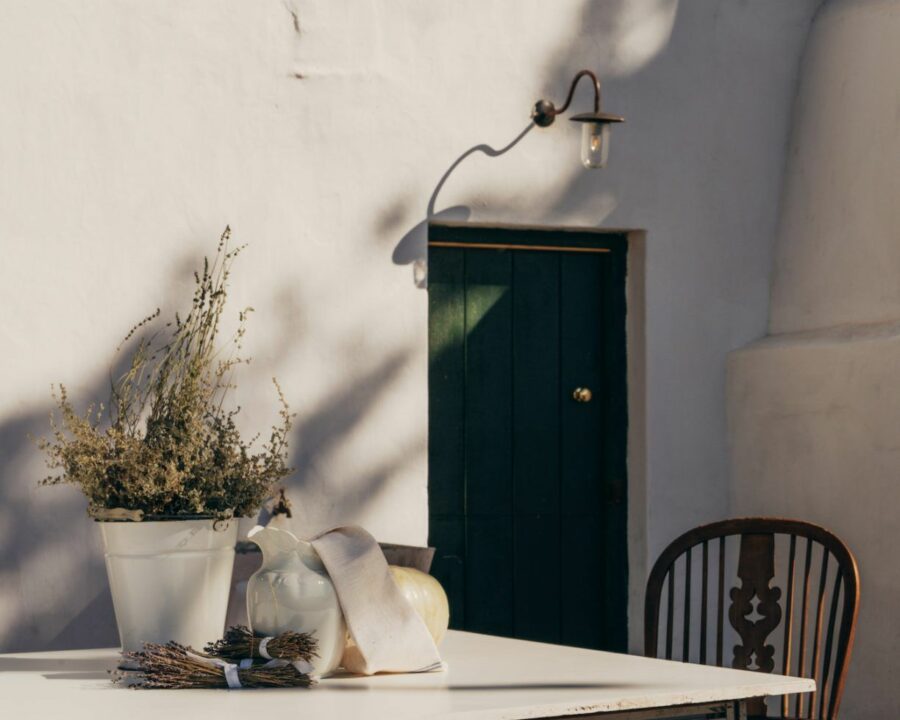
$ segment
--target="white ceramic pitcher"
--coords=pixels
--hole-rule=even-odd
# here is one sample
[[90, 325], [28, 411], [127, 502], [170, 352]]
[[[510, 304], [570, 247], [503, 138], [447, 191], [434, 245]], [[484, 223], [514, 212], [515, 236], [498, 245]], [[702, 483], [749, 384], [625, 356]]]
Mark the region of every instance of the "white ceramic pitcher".
[[315, 674], [322, 675], [331, 672], [339, 665], [345, 645], [346, 629], [339, 601], [332, 583], [317, 553], [309, 542], [299, 539], [289, 530], [259, 526], [250, 531], [248, 538], [259, 546], [263, 555], [263, 565], [249, 579], [247, 591], [247, 604], [250, 627], [254, 631], [271, 637], [287, 630], [313, 633], [318, 643], [318, 657], [312, 661]]

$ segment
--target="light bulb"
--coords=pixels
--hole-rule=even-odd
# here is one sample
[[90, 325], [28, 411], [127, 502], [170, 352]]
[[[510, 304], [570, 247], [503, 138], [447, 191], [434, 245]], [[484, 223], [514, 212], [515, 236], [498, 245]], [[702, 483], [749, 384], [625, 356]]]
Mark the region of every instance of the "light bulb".
[[582, 131], [581, 160], [583, 165], [587, 168], [601, 168], [606, 165], [609, 151], [610, 131], [610, 123], [583, 122]]

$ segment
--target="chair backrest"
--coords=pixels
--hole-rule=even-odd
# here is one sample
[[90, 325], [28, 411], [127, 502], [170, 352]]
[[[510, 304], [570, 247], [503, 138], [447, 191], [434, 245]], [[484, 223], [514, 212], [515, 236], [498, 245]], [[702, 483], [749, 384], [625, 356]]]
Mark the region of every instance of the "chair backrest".
[[[781, 717], [836, 719], [854, 639], [859, 599], [859, 578], [856, 560], [843, 542], [826, 529], [803, 521], [769, 518], [741, 518], [722, 521], [692, 529], [671, 543], [657, 560], [648, 579], [645, 603], [645, 655], [657, 657], [754, 670], [784, 674], [815, 678], [818, 692], [779, 700]], [[750, 703], [750, 715], [765, 716], [767, 710], [764, 698]], [[735, 642], [727, 657], [724, 648], [726, 635]], [[698, 622], [692, 634], [691, 622]], [[729, 588], [726, 607], [725, 587]]]

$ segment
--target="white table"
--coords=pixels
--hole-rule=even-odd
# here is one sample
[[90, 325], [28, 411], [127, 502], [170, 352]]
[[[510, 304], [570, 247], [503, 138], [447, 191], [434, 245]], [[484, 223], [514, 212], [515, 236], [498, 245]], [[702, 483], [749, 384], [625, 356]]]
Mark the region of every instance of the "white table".
[[39, 718], [142, 720], [168, 720], [284, 718], [288, 720], [401, 720], [416, 718], [464, 718], [472, 720], [508, 720], [576, 715], [635, 719], [681, 717], [714, 709], [739, 719], [745, 698], [814, 691], [813, 680], [702, 666], [451, 631], [440, 648], [449, 670], [440, 673], [327, 678], [311, 689], [239, 690], [131, 690], [111, 685], [106, 672], [119, 661], [114, 649], [0, 655], [0, 707], [8, 720]]

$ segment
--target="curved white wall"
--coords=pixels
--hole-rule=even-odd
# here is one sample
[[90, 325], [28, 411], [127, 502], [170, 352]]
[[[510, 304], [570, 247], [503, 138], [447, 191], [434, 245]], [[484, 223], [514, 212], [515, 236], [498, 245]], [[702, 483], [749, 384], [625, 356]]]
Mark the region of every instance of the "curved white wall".
[[895, 679], [896, 649], [900, 641], [900, 567], [898, 563], [900, 488], [900, 196], [900, 4], [887, 0], [836, 0], [826, 4], [813, 25], [801, 73], [777, 244], [769, 336], [730, 357], [728, 399], [733, 471], [733, 510], [738, 514], [789, 515], [825, 524], [846, 540], [859, 558], [862, 580], [862, 600], [858, 635], [841, 718], [894, 718], [900, 715], [900, 690]]
[[796, 118], [777, 246], [770, 326], [771, 333], [793, 332], [851, 323], [873, 323], [900, 319], [900, 242], [896, 242], [900, 220], [900, 86], [896, 80], [900, 62], [900, 4], [892, 0], [841, 0], [825, 4], [810, 36], [795, 114]]

